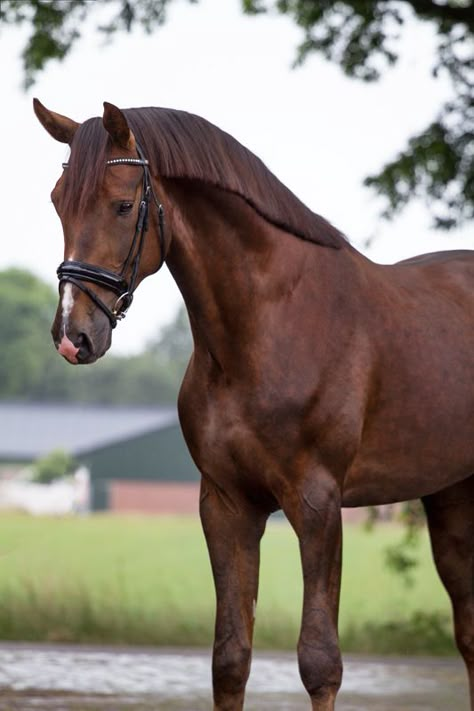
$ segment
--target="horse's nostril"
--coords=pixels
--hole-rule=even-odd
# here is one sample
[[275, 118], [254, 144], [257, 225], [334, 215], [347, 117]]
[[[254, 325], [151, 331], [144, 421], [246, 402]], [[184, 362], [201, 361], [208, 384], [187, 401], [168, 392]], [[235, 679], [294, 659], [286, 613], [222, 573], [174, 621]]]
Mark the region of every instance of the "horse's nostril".
[[84, 333], [79, 333], [79, 334], [76, 340], [76, 345], [79, 349], [77, 356], [79, 361], [85, 361], [92, 355], [93, 351], [92, 345], [90, 340], [88, 336]]

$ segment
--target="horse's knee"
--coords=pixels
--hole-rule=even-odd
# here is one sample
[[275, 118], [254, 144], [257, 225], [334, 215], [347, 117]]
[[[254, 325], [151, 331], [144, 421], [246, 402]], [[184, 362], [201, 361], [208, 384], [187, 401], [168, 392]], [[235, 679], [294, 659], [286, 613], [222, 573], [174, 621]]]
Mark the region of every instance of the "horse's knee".
[[455, 636], [458, 649], [465, 661], [470, 665], [474, 665], [474, 626], [469, 627], [463, 624], [456, 624], [456, 631]]
[[337, 645], [329, 643], [325, 645], [306, 642], [300, 640], [298, 647], [298, 659], [300, 675], [303, 683], [310, 696], [314, 699], [335, 695], [340, 687], [342, 678], [342, 664], [340, 652]]
[[251, 647], [229, 639], [225, 644], [216, 645], [213, 657], [213, 684], [216, 692], [228, 694], [236, 694], [240, 693], [244, 690], [250, 672], [251, 652]]

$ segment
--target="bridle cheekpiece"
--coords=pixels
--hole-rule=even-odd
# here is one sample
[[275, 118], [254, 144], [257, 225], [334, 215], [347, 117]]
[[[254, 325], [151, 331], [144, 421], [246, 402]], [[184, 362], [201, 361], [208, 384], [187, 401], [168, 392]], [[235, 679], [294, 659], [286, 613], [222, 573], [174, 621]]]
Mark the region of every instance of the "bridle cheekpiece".
[[[113, 158], [106, 161], [106, 166], [123, 165], [134, 165], [143, 167], [142, 192], [135, 231], [128, 254], [118, 274], [102, 267], [80, 261], [72, 260], [63, 261], [58, 267], [57, 272], [60, 284], [66, 282], [72, 284], [85, 293], [105, 314], [108, 318], [112, 328], [116, 327], [118, 321], [124, 318], [132, 302], [148, 224], [150, 199], [154, 200], [158, 213], [160, 260], [159, 269], [163, 265], [165, 254], [165, 242], [164, 209], [153, 190], [149, 168], [149, 162], [144, 156], [141, 149], [137, 144], [138, 158]], [[94, 284], [114, 292], [118, 296], [112, 310], [104, 302], [87, 284]], [[131, 267], [130, 278], [127, 282], [126, 275]], [[68, 163], [63, 163], [64, 170], [68, 167]]]

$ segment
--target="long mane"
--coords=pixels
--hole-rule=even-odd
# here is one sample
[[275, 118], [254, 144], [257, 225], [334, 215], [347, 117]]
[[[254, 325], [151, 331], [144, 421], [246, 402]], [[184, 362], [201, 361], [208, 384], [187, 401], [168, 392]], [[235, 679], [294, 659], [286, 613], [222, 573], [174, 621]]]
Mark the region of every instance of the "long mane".
[[[343, 235], [326, 220], [309, 209], [271, 173], [262, 161], [230, 135], [201, 117], [179, 110], [151, 107], [124, 110], [128, 123], [149, 161], [152, 174], [166, 178], [181, 178], [197, 180], [240, 196], [262, 217], [272, 224], [303, 239], [325, 246], [338, 248], [347, 243]], [[64, 206], [67, 211], [82, 211], [96, 192], [104, 176], [106, 158], [110, 150], [110, 140], [101, 119], [93, 118], [83, 123], [76, 132], [66, 177], [64, 196]]]

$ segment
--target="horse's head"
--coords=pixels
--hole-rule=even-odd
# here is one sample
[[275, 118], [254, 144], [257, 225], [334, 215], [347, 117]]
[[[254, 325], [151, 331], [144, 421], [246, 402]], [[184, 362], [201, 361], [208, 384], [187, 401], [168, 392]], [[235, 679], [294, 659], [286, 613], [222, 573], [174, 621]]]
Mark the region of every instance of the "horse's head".
[[103, 355], [110, 346], [112, 330], [130, 305], [134, 290], [140, 281], [160, 267], [164, 258], [165, 247], [163, 209], [156, 199], [146, 158], [139, 147], [123, 113], [115, 106], [105, 103], [103, 119], [91, 119], [82, 124], [47, 109], [35, 98], [34, 103], [35, 113], [44, 127], [56, 140], [71, 145], [71, 156], [50, 196], [62, 223], [65, 243], [64, 261], [58, 269], [60, 284], [60, 299], [52, 329], [52, 335], [58, 352], [72, 363], [91, 363]]

